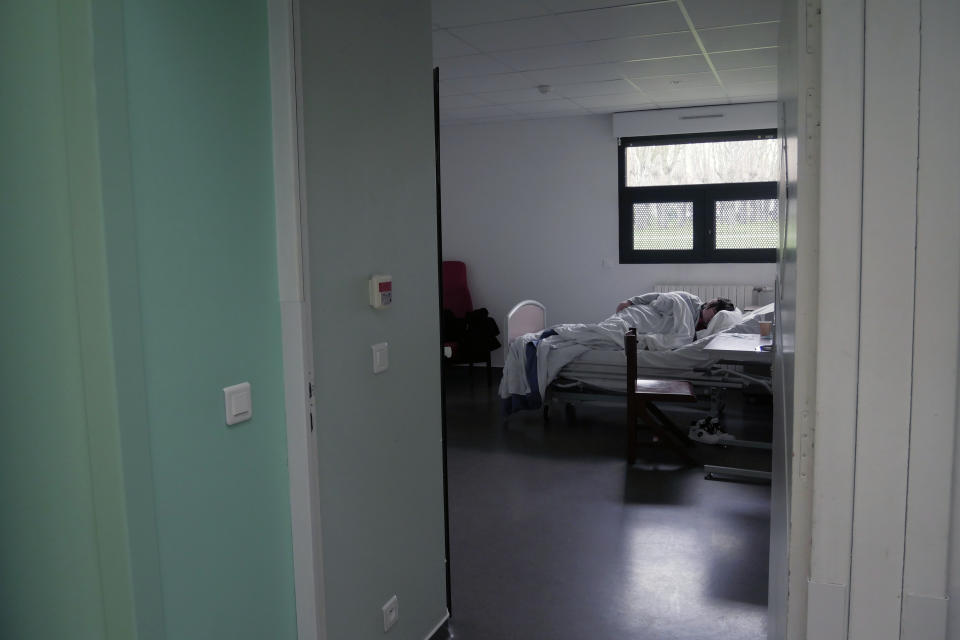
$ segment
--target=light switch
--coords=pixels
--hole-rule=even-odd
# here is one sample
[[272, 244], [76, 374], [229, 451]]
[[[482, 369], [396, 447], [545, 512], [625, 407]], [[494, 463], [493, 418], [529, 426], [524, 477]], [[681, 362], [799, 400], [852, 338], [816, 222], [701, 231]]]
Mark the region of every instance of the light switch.
[[371, 346], [373, 354], [373, 371], [375, 374], [388, 370], [389, 362], [388, 342], [382, 342]]
[[251, 419], [252, 415], [252, 410], [251, 387], [249, 383], [246, 382], [223, 388], [224, 395], [226, 418], [226, 424], [231, 425]]

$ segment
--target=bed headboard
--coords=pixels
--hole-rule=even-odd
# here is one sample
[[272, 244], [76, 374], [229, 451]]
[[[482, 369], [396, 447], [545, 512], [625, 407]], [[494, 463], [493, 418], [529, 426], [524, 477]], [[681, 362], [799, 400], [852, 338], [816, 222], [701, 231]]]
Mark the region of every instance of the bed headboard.
[[506, 344], [510, 343], [514, 338], [525, 334], [544, 330], [546, 326], [544, 305], [534, 300], [525, 300], [514, 306], [506, 316]]
[[726, 285], [704, 284], [667, 284], [655, 286], [655, 292], [684, 291], [697, 295], [704, 303], [713, 298], [723, 297], [729, 299], [741, 310], [751, 306], [756, 307], [773, 301], [773, 287], [769, 285]]

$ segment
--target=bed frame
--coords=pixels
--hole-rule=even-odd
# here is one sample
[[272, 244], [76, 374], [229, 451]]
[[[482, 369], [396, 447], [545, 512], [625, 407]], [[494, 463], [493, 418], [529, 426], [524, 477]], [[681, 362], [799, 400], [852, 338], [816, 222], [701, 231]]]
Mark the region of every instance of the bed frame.
[[[564, 403], [568, 417], [575, 417], [575, 406], [585, 403], [601, 406], [623, 407], [626, 403], [626, 382], [622, 392], [618, 392], [596, 389], [578, 382], [564, 381], [560, 379], [550, 384], [543, 400], [543, 413], [546, 420], [551, 403], [559, 402]], [[704, 299], [716, 297], [728, 297], [741, 309], [766, 303], [771, 300], [762, 300], [774, 289], [768, 285], [656, 285], [655, 292], [686, 291]], [[508, 344], [514, 339], [525, 334], [546, 330], [546, 307], [536, 300], [524, 300], [513, 307], [506, 316], [505, 325]], [[735, 367], [717, 365], [707, 370], [668, 374], [659, 371], [651, 377], [680, 379], [689, 381], [695, 386], [712, 390], [727, 388], [742, 389], [749, 385], [736, 372]]]

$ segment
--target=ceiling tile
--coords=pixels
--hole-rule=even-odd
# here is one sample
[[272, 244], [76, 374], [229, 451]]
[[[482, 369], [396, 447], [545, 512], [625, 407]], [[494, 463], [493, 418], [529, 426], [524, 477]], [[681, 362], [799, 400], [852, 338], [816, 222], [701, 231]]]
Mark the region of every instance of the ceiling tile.
[[516, 112], [529, 115], [532, 114], [559, 114], [561, 113], [571, 115], [586, 113], [585, 109], [574, 103], [568, 100], [561, 99], [545, 101], [522, 103], [510, 105], [511, 109]]
[[605, 96], [593, 96], [578, 98], [573, 101], [589, 110], [609, 108], [618, 108], [640, 106], [650, 104], [650, 100], [640, 93], [635, 91], [631, 93]]
[[684, 0], [684, 4], [696, 29], [780, 20], [780, 2], [773, 0]]
[[635, 105], [610, 105], [593, 107], [589, 109], [590, 113], [595, 114], [607, 114], [658, 109], [659, 105], [652, 103], [645, 103], [647, 104]]
[[484, 93], [494, 91], [503, 91], [528, 88], [534, 87], [541, 83], [523, 73], [503, 73], [450, 79], [444, 82], [454, 91], [465, 93]]
[[679, 108], [701, 106], [709, 106], [726, 104], [731, 101], [726, 98], [721, 97], [717, 98], [690, 98], [686, 99], [658, 101], [659, 108]]
[[639, 35], [660, 34], [687, 30], [687, 24], [681, 12], [674, 2], [622, 6], [592, 11], [586, 11], [560, 15], [558, 19], [582, 40], [596, 40]]
[[[626, 0], [540, 0], [540, 4], [556, 12], [564, 12], [590, 10], [627, 4], [633, 4]], [[641, 2], [648, 2], [654, 4], [662, 0], [638, 0]]]
[[455, 118], [445, 117], [441, 113], [440, 126], [453, 125], [468, 125], [518, 120], [528, 119], [532, 117], [512, 113], [507, 115], [467, 118]]
[[754, 49], [742, 51], [735, 51], [724, 53], [714, 53], [709, 56], [718, 70], [766, 66], [775, 66], [778, 62], [778, 47], [767, 47], [769, 48]]
[[470, 26], [450, 30], [453, 34], [483, 51], [488, 52], [539, 47], [575, 42], [579, 39], [556, 16], [543, 16], [539, 17]]
[[439, 83], [438, 92], [440, 96], [453, 95], [469, 92], [460, 90], [456, 87], [451, 85], [450, 81], [441, 80]]
[[444, 110], [441, 115], [443, 119], [454, 120], [459, 120], [477, 118], [484, 118], [515, 115], [515, 113], [506, 107], [497, 105], [478, 107], [459, 109], [452, 109]]
[[506, 65], [486, 55], [473, 55], [443, 59], [438, 65], [441, 78], [446, 79], [500, 73], [511, 71]]
[[671, 89], [664, 89], [645, 91], [649, 99], [659, 104], [671, 103], [683, 101], [699, 101], [708, 100], [716, 102], [724, 102], [728, 96], [720, 86], [702, 86], [700, 87], [679, 87]]
[[778, 45], [778, 37], [779, 23], [774, 22], [761, 24], [698, 30], [707, 52], [728, 51], [774, 46]]
[[443, 28], [468, 25], [544, 15], [550, 12], [544, 5], [534, 0], [433, 0], [432, 4], [433, 16], [433, 23]]
[[477, 49], [457, 38], [444, 30], [437, 30], [433, 32], [433, 55], [434, 59], [438, 59], [459, 56], [469, 55], [479, 53]]
[[740, 97], [755, 97], [762, 96], [766, 99], [774, 99], [777, 95], [777, 83], [775, 82], [769, 82], [742, 84], [725, 84], [728, 95]]
[[496, 54], [496, 58], [517, 70], [540, 69], [567, 66], [574, 66], [676, 56], [697, 53], [699, 49], [691, 34], [685, 33], [625, 38], [502, 52]]
[[553, 86], [553, 92], [560, 95], [570, 98], [604, 95], [625, 94], [635, 90], [626, 80], [609, 80], [607, 81], [580, 83], [564, 85], [559, 85]]
[[459, 95], [440, 96], [440, 109], [450, 109], [465, 108], [482, 106], [486, 106], [491, 103], [471, 94], [463, 94]]
[[563, 67], [528, 71], [523, 73], [538, 84], [567, 84], [620, 79], [622, 75], [617, 64], [598, 64], [592, 65]]
[[777, 83], [777, 69], [774, 65], [766, 67], [749, 68], [743, 69], [724, 70], [718, 72], [721, 80], [725, 84], [749, 84], [769, 82]]
[[689, 73], [709, 71], [709, 66], [703, 56], [699, 53], [692, 55], [688, 55], [669, 58], [619, 63], [620, 72], [626, 77], [633, 78]]
[[555, 95], [541, 93], [537, 88], [530, 88], [507, 91], [484, 93], [482, 98], [490, 103], [503, 105], [508, 104], [549, 100], [557, 99]]
[[712, 72], [700, 73], [642, 78], [632, 80], [639, 88], [645, 92], [659, 91], [659, 92], [702, 87], [714, 87], [719, 88], [719, 84]]

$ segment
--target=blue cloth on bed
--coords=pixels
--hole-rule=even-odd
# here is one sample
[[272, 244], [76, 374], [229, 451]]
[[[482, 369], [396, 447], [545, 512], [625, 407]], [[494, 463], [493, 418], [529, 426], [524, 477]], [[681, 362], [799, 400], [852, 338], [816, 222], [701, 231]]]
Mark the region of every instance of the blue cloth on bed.
[[527, 382], [531, 391], [526, 395], [514, 394], [507, 398], [501, 398], [501, 408], [503, 415], [507, 416], [517, 411], [537, 409], [542, 405], [542, 399], [539, 390], [537, 356], [537, 347], [542, 340], [551, 336], [557, 335], [556, 331], [550, 329], [541, 333], [538, 338], [529, 342], [525, 346], [525, 373]]

